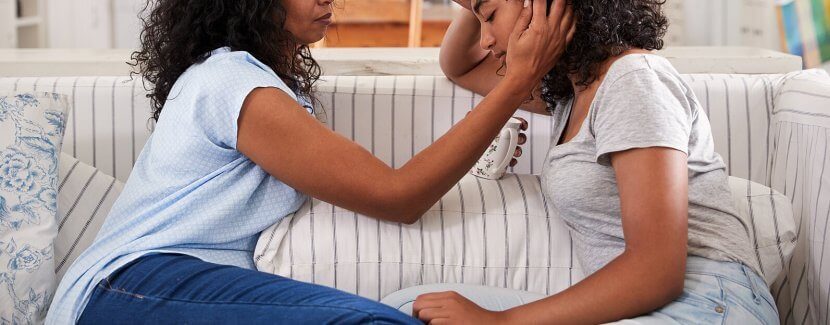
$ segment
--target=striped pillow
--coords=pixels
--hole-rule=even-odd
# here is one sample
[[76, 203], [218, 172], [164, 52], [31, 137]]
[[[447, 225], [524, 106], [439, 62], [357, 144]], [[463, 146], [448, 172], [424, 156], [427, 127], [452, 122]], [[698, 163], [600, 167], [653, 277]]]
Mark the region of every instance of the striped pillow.
[[468, 175], [415, 224], [407, 225], [378, 221], [318, 200], [307, 202], [298, 212], [263, 232], [256, 247], [254, 258], [259, 270], [332, 287], [378, 300], [403, 288], [432, 283], [462, 283], [502, 287], [551, 294], [564, 290], [582, 278], [581, 268], [575, 264], [571, 240], [566, 227], [542, 194], [539, 176], [510, 174], [497, 181], [484, 180]]
[[796, 242], [796, 230], [791, 202], [786, 196], [768, 187], [751, 181], [736, 177], [729, 177], [729, 183], [738, 212], [750, 228], [750, 241], [754, 248], [762, 270], [765, 281], [770, 286], [786, 274], [783, 273], [785, 262], [789, 260], [795, 248]]
[[93, 241], [105, 220], [113, 204], [123, 189], [123, 183], [109, 176], [69, 155], [62, 153], [60, 157], [58, 195], [58, 234], [55, 240], [55, 266], [58, 279], [61, 279], [68, 268], [72, 263]]
[[[550, 295], [565, 289], [585, 277], [574, 255], [570, 232], [542, 194], [538, 176], [510, 174], [498, 181], [483, 180], [467, 175], [415, 225], [403, 225], [375, 220], [318, 200], [309, 201], [299, 211], [266, 230], [260, 236], [254, 255], [256, 266], [260, 271], [277, 274], [302, 281], [324, 285], [378, 300], [401, 289], [424, 284], [441, 283], [463, 283], [521, 290]], [[791, 206], [784, 196], [761, 185], [732, 177], [730, 182], [739, 210], [753, 228], [751, 237], [760, 257], [768, 284], [781, 274], [782, 263], [779, 257], [787, 259], [792, 252], [795, 238]]]

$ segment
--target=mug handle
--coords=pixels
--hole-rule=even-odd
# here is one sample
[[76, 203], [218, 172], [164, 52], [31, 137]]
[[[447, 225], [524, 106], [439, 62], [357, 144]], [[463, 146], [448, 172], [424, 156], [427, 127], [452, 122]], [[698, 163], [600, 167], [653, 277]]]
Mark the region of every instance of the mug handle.
[[504, 139], [505, 136], [509, 137], [509, 145], [505, 151], [500, 163], [495, 168], [490, 170], [490, 174], [496, 174], [503, 170], [507, 168], [511, 161], [516, 147], [518, 144], [518, 130], [511, 128], [506, 128], [501, 131], [500, 138]]

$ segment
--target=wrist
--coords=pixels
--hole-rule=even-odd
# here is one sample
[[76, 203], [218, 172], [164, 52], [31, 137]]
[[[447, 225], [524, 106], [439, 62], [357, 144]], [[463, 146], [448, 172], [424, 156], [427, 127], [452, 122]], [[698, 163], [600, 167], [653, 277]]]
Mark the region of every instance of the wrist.
[[512, 95], [521, 97], [523, 101], [531, 96], [532, 91], [538, 83], [538, 80], [535, 81], [524, 76], [515, 76], [508, 73], [499, 85], [499, 86], [503, 86], [505, 90]]

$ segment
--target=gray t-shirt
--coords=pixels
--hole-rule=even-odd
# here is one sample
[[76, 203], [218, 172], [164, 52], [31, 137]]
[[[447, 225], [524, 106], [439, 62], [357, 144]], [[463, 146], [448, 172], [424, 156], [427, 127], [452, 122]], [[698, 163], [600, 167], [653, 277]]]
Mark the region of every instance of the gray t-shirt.
[[619, 59], [613, 64], [599, 88], [588, 115], [576, 136], [569, 142], [557, 146], [572, 109], [572, 101], [558, 105], [554, 112], [554, 138], [542, 174], [543, 190], [561, 217], [570, 228], [578, 258], [588, 275], [596, 272], [622, 253], [625, 247], [619, 195], [614, 170], [610, 165], [609, 154], [636, 148], [661, 147], [673, 148], [688, 154], [689, 181], [688, 254], [720, 261], [738, 262], [751, 267], [760, 275], [759, 263], [749, 241], [748, 222], [739, 216], [733, 202], [723, 159], [715, 152], [709, 121], [693, 92], [667, 60], [659, 56], [647, 54], [632, 54]]

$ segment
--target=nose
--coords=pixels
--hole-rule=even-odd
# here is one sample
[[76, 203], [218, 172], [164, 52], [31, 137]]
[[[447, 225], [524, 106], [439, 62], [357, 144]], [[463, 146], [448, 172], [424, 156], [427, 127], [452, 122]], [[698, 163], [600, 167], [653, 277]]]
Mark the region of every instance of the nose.
[[495, 45], [496, 41], [495, 37], [492, 34], [489, 30], [489, 28], [485, 26], [482, 26], [480, 44], [481, 48], [485, 50], [491, 50], [494, 45]]

